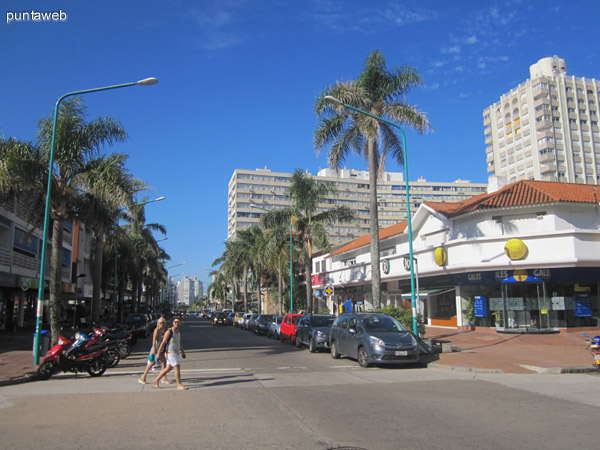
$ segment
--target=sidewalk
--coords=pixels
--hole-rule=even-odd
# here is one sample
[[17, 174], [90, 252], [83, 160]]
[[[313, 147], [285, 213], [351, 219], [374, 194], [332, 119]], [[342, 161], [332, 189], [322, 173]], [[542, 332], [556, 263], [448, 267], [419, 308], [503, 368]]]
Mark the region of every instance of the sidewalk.
[[35, 373], [37, 368], [33, 363], [33, 337], [35, 329], [24, 328], [15, 332], [0, 331], [0, 386], [31, 381], [36, 379]]
[[[429, 364], [430, 368], [448, 370], [495, 373], [519, 373], [523, 374], [546, 373], [560, 373], [592, 370], [593, 358], [586, 350], [584, 332], [580, 332], [540, 335], [523, 335], [499, 334], [494, 331], [466, 331], [442, 328], [428, 327], [425, 337], [448, 342], [453, 351], [449, 353], [439, 353], [439, 358]], [[33, 330], [25, 329], [12, 333], [0, 331], [0, 386], [36, 380], [35, 372], [37, 367], [33, 365]], [[586, 332], [589, 336], [600, 335], [600, 328], [595, 332]]]
[[600, 328], [596, 331], [549, 334], [500, 334], [492, 330], [465, 331], [452, 329], [428, 327], [425, 337], [450, 342], [453, 351], [449, 353], [439, 353], [439, 360], [433, 362], [429, 367], [441, 369], [466, 371], [527, 374], [536, 373], [561, 373], [593, 370], [593, 359], [586, 349], [584, 333], [590, 336], [600, 335]]

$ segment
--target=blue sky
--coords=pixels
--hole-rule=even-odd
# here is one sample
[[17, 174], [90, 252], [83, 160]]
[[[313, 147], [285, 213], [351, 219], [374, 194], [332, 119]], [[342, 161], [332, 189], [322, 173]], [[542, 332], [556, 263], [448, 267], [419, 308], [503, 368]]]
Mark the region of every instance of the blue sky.
[[[3, 0], [0, 6], [0, 48], [2, 52], [0, 119], [0, 134], [24, 140], [35, 140], [37, 119], [49, 115], [59, 95], [72, 91], [128, 82], [155, 75], [160, 81], [156, 86], [130, 88], [86, 95], [89, 117], [108, 116], [119, 118], [130, 136], [127, 142], [108, 149], [129, 154], [128, 169], [154, 189], [148, 197], [166, 196], [166, 200], [146, 206], [147, 221], [163, 223], [168, 229], [168, 240], [163, 243], [174, 265], [187, 260], [187, 265], [171, 269], [172, 274], [196, 275], [208, 285], [208, 270], [214, 257], [222, 254], [227, 233], [227, 185], [234, 170], [268, 167], [274, 171], [292, 172], [297, 167], [314, 173], [327, 166], [326, 154], [316, 157], [312, 137], [316, 122], [313, 107], [315, 98], [328, 84], [357, 77], [367, 54], [377, 48], [384, 53], [389, 67], [411, 65], [422, 74], [425, 84], [408, 93], [408, 101], [427, 113], [435, 131], [422, 136], [407, 130], [410, 180], [453, 181], [459, 178], [487, 182], [482, 110], [529, 76], [529, 66], [545, 56], [557, 55], [567, 60], [567, 74], [597, 79], [600, 75], [600, 4], [596, 1], [446, 1], [268, 0], [172, 1], [144, 0]], [[63, 10], [68, 20], [61, 22], [7, 21], [11, 12]], [[363, 170], [367, 167], [361, 159], [351, 159], [347, 166]], [[394, 172], [402, 169], [388, 160], [386, 169]]]

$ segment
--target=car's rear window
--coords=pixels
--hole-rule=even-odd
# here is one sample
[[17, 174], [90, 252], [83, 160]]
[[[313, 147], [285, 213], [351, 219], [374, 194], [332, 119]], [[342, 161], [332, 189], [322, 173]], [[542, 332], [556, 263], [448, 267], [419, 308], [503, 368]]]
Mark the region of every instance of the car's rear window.
[[316, 316], [318, 317], [312, 317], [311, 323], [313, 327], [331, 327], [334, 321], [334, 317], [320, 317]]
[[297, 325], [302, 318], [302, 316], [293, 316], [292, 319], [292, 324]]

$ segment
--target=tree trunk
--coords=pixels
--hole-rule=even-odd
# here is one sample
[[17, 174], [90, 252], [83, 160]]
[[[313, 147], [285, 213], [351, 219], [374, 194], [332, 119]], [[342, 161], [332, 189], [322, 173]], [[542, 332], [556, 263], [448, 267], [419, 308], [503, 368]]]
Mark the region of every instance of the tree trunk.
[[93, 289], [92, 300], [91, 322], [99, 322], [99, 313], [101, 309], [101, 293], [102, 271], [102, 266], [104, 247], [103, 237], [97, 235], [95, 240], [92, 276]]
[[379, 240], [378, 210], [377, 193], [377, 164], [375, 152], [375, 138], [369, 138], [368, 143], [368, 158], [369, 178], [370, 182], [369, 186], [370, 212], [370, 240], [372, 279], [372, 298], [374, 308], [381, 308], [381, 286], [380, 263]]
[[307, 309], [310, 315], [314, 313], [313, 297], [312, 288], [312, 258], [309, 254], [309, 249], [308, 245], [304, 245], [304, 261], [305, 271], [306, 293]]
[[262, 314], [262, 310], [261, 291], [261, 277], [257, 272], [257, 296], [258, 310], [258, 314]]
[[[52, 236], [51, 263], [49, 289], [50, 322], [51, 324], [51, 346], [57, 345], [58, 338], [60, 331], [60, 314], [61, 306], [62, 262], [63, 220], [55, 219], [53, 223]], [[39, 281], [43, 284], [43, 279]]]

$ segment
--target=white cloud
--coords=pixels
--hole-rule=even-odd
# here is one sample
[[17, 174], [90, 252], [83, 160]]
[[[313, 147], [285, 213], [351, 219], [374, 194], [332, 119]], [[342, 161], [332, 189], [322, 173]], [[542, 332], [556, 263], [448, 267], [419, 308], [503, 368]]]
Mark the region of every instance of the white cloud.
[[461, 50], [461, 47], [457, 45], [454, 46], [445, 48], [442, 48], [441, 52], [445, 54], [459, 54]]
[[472, 35], [468, 37], [464, 40], [464, 43], [471, 45], [475, 44], [479, 42], [478, 38], [474, 35]]
[[439, 68], [445, 65], [446, 63], [446, 61], [444, 60], [434, 60], [436, 61], [432, 61], [431, 64], [432, 67]]
[[486, 65], [486, 63], [484, 62], [478, 62], [477, 65], [478, 68], [481, 69], [485, 69]]

